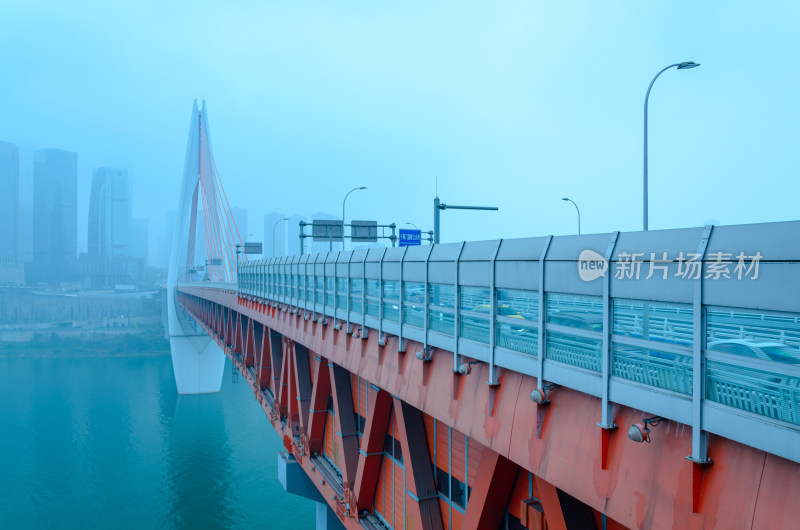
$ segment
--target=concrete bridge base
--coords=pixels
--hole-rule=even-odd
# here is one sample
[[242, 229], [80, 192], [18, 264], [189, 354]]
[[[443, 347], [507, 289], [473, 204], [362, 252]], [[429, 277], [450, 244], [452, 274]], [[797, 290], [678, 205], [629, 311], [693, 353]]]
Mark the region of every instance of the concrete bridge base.
[[170, 345], [173, 367], [177, 388], [179, 394], [193, 394], [212, 393], [220, 391], [226, 357], [217, 343], [207, 336], [170, 336]]
[[289, 493], [301, 496], [315, 502], [316, 506], [316, 530], [345, 530], [337, 516], [325, 501], [309, 477], [304, 471], [294, 456], [282, 450], [278, 455], [278, 477], [285, 490]]

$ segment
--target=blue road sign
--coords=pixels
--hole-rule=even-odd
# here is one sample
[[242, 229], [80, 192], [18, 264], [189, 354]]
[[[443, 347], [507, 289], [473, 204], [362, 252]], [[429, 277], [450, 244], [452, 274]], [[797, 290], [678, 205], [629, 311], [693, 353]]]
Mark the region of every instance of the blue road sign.
[[416, 246], [421, 245], [421, 230], [405, 229], [399, 229], [399, 236], [398, 245], [402, 247], [403, 246]]

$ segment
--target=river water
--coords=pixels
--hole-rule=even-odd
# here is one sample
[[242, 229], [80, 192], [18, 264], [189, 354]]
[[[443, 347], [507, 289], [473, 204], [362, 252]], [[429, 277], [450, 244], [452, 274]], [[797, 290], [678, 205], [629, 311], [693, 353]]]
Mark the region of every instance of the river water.
[[277, 451], [283, 447], [243, 378], [234, 384], [228, 360], [220, 393], [196, 396], [177, 396], [169, 355], [99, 357], [0, 357], [0, 528], [203, 528], [238, 528], [295, 529], [314, 528], [314, 503], [285, 492], [277, 479]]

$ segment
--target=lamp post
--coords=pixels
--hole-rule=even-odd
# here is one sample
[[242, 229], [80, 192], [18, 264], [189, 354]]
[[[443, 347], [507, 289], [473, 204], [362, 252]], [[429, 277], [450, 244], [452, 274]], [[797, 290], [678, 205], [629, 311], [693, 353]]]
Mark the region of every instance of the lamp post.
[[345, 251], [345, 242], [344, 225], [346, 224], [345, 215], [345, 207], [346, 201], [349, 195], [355, 191], [362, 190], [366, 190], [368, 187], [357, 187], [349, 191], [345, 196], [343, 200], [342, 209], [342, 250]]
[[644, 143], [643, 166], [643, 230], [648, 231], [648, 102], [651, 89], [657, 78], [665, 71], [676, 66], [678, 70], [694, 68], [701, 65], [692, 61], [677, 63], [667, 66], [658, 72], [649, 85], [646, 95], [644, 105]]
[[411, 226], [416, 230], [420, 230], [419, 229], [415, 224], [408, 222], [407, 222], [404, 224]]
[[577, 212], [578, 220], [578, 235], [582, 234], [581, 233], [581, 222], [580, 213], [579, 209], [577, 205], [574, 201], [570, 199], [565, 197], [566, 198], [562, 198], [562, 201], [567, 201], [572, 203], [575, 207]]
[[275, 250], [276, 230], [277, 225], [282, 222], [288, 220], [288, 216], [284, 218], [280, 219], [274, 223], [273, 230], [272, 248], [273, 258], [277, 257], [276, 254]]

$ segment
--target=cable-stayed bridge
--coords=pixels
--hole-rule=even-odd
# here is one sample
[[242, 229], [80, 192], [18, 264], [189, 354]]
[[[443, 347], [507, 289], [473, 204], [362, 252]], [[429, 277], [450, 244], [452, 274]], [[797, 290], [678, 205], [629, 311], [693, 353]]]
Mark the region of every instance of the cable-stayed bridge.
[[[238, 239], [210, 151], [206, 111], [194, 108], [168, 286], [168, 318], [176, 379], [180, 393], [218, 392], [226, 354], [243, 375], [283, 442], [280, 477], [286, 489], [318, 501], [318, 527], [418, 529], [423, 528], [549, 529], [618, 528], [794, 528], [800, 518], [800, 328], [800, 222], [485, 241], [301, 255], [262, 260], [235, 262]], [[196, 244], [201, 204], [207, 266], [199, 271]]]

